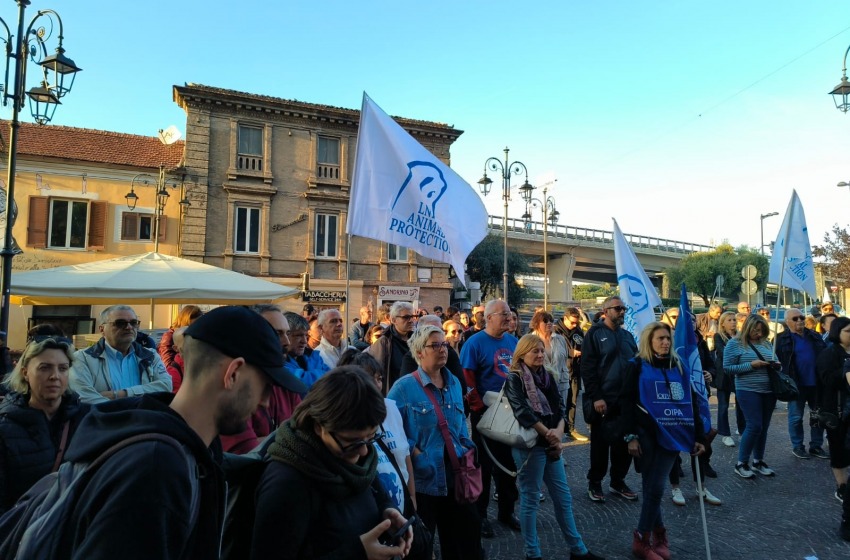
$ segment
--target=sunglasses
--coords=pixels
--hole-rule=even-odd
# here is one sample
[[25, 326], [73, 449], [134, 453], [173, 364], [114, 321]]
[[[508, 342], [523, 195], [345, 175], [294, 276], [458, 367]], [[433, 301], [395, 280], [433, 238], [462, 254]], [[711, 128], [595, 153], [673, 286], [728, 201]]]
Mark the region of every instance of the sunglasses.
[[623, 312], [627, 310], [627, 307], [618, 305], [619, 306], [612, 306], [604, 309], [607, 311], [608, 310], [614, 310], [617, 312]]
[[136, 320], [132, 320], [128, 321], [123, 319], [120, 319], [106, 323], [111, 324], [116, 328], [120, 330], [126, 329], [129, 326], [136, 330], [140, 325], [140, 321]]
[[371, 445], [378, 441], [383, 439], [385, 436], [384, 432], [376, 432], [376, 434], [367, 440], [359, 440], [349, 444], [343, 444], [334, 433], [329, 431], [332, 438], [339, 447], [342, 455], [350, 455], [358, 451], [362, 447]]
[[805, 318], [802, 316], [796, 316], [790, 318], [791, 320], [797, 322], [801, 321], [805, 321]]

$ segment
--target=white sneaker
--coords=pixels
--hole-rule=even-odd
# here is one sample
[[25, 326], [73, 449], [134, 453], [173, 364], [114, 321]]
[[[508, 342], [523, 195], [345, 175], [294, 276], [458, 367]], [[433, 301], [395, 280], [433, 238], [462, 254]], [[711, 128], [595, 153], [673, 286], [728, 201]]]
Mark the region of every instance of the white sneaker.
[[722, 442], [725, 446], [730, 447], [734, 447], [736, 444], [734, 440], [731, 436], [725, 436], [722, 438]]
[[721, 505], [722, 501], [711, 493], [707, 488], [703, 488], [702, 496], [705, 502], [712, 505]]
[[683, 506], [686, 505], [686, 501], [684, 497], [683, 493], [680, 488], [672, 488], [672, 499], [673, 503], [679, 506]]

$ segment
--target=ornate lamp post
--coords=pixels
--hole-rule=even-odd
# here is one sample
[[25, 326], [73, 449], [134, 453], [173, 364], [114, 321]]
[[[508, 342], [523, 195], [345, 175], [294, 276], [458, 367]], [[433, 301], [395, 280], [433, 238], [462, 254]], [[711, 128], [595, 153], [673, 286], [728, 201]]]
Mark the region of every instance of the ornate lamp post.
[[842, 77], [840, 83], [829, 93], [833, 96], [836, 108], [845, 113], [850, 109], [850, 82], [848, 82], [847, 73], [847, 57], [850, 52], [850, 47], [848, 47], [843, 59]]
[[[181, 215], [189, 208], [190, 202], [185, 196], [184, 182], [185, 174], [179, 180], [167, 177], [164, 165], [160, 165], [158, 178], [146, 173], [136, 175], [131, 182], [131, 189], [125, 196], [127, 206], [131, 211], [135, 210], [139, 198], [135, 191], [136, 186], [152, 186], [156, 188], [153, 238], [154, 242], [154, 252], [158, 252], [159, 247], [160, 229], [161, 218], [169, 198], [168, 188], [175, 189], [180, 188], [183, 196], [179, 203]], [[153, 300], [151, 299], [149, 328], [153, 328], [155, 308]]]
[[[2, 278], [2, 308], [0, 312], [0, 330], [8, 333], [10, 288], [13, 257], [16, 253], [13, 235], [15, 201], [14, 196], [17, 147], [20, 124], [19, 115], [28, 97], [33, 120], [42, 125], [51, 121], [57, 105], [61, 104], [60, 99], [70, 92], [76, 73], [81, 70], [65, 53], [63, 46], [64, 33], [61, 18], [54, 10], [40, 10], [25, 27], [25, 11], [31, 0], [17, 0], [18, 8], [17, 35], [13, 34], [5, 21], [0, 17], [0, 40], [6, 43], [6, 62], [2, 93], [2, 102], [4, 106], [12, 105], [12, 117], [10, 123], [5, 209], [6, 220], [2, 251]], [[26, 91], [27, 64], [29, 60], [40, 66], [39, 85]], [[58, 26], [57, 45], [54, 54], [48, 54], [47, 43]], [[13, 77], [10, 83], [10, 69]]]
[[[179, 180], [167, 177], [164, 165], [160, 165], [158, 179], [147, 173], [137, 174], [131, 181], [131, 191], [125, 195], [127, 206], [131, 211], [135, 210], [139, 198], [135, 191], [136, 186], [152, 186], [156, 188], [153, 238], [154, 242], [154, 251], [158, 253], [160, 225], [162, 215], [169, 198], [168, 188], [174, 189], [181, 188], [181, 193], [185, 193], [184, 185], [185, 175]], [[186, 211], [191, 204], [185, 195], [179, 202], [181, 209], [181, 214]]]
[[534, 188], [528, 181], [528, 172], [525, 164], [519, 161], [509, 162], [509, 148], [505, 147], [504, 152], [504, 162], [495, 157], [488, 158], [485, 162], [483, 177], [478, 182], [480, 190], [485, 197], [489, 194], [492, 181], [487, 175], [487, 170], [500, 173], [502, 178], [502, 195], [504, 203], [504, 215], [503, 224], [504, 240], [503, 263], [503, 300], [508, 303], [508, 261], [507, 256], [508, 234], [507, 222], [508, 218], [508, 203], [511, 199], [510, 194], [512, 174], [524, 173], [525, 181], [519, 188], [523, 199], [528, 203]]
[[549, 282], [548, 269], [548, 248], [547, 244], [548, 236], [548, 223], [554, 227], [557, 223], [559, 218], [560, 212], [556, 209], [555, 200], [552, 196], [547, 196], [549, 186], [554, 184], [558, 180], [556, 179], [543, 185], [543, 199], [531, 198], [527, 201], [526, 213], [522, 217], [530, 225], [532, 217], [530, 209], [535, 206], [541, 208], [543, 216], [543, 225], [544, 231], [543, 246], [544, 268], [544, 309], [548, 311], [548, 286]]

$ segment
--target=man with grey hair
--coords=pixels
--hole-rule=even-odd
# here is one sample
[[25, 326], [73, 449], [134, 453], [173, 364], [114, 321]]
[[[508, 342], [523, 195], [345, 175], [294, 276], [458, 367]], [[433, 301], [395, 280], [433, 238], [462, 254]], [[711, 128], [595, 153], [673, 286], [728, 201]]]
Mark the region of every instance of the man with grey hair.
[[125, 305], [113, 305], [101, 312], [99, 329], [103, 336], [96, 344], [88, 348], [79, 350], [75, 353], [73, 365], [70, 371], [70, 388], [79, 394], [82, 401], [91, 404], [154, 392], [172, 392], [172, 380], [157, 352], [144, 347], [135, 340], [141, 323], [132, 307]]
[[[483, 308], [484, 328], [466, 341], [461, 349], [460, 360], [469, 390], [466, 397], [471, 410], [470, 415], [473, 442], [482, 450], [485, 443], [495, 459], [507, 469], [515, 471], [511, 448], [488, 438], [486, 442], [477, 429], [477, 425], [487, 408], [483, 400], [485, 393], [500, 391], [509, 373], [514, 351], [518, 341], [509, 331], [511, 318], [511, 311], [507, 303], [501, 300], [492, 300]], [[487, 518], [490, 493], [490, 477], [495, 478], [496, 490], [499, 495], [498, 520], [515, 531], [520, 531], [519, 520], [513, 512], [518, 493], [514, 479], [500, 468], [495, 467], [487, 452], [479, 454], [482, 473], [483, 490], [476, 503], [481, 520], [481, 536], [492, 539], [494, 532]]]
[[303, 382], [308, 389], [323, 375], [330, 370], [318, 352], [309, 347], [308, 342], [310, 326], [306, 319], [294, 312], [288, 312], [284, 314], [290, 326], [290, 345], [285, 360], [285, 367]]
[[391, 306], [389, 316], [391, 324], [367, 351], [381, 364], [384, 377], [382, 390], [385, 396], [397, 379], [406, 372], [402, 372], [402, 364], [404, 356], [409, 350], [407, 342], [414, 327], [416, 318], [412, 304], [408, 302], [398, 301]]
[[329, 369], [336, 367], [340, 357], [347, 347], [346, 341], [344, 339], [344, 326], [342, 316], [338, 309], [324, 309], [319, 313], [318, 322], [322, 332], [321, 340], [316, 349]]

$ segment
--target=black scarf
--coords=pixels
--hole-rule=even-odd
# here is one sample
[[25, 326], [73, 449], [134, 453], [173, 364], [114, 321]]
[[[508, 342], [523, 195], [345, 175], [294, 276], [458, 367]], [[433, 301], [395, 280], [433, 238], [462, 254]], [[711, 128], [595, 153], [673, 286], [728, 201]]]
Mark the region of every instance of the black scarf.
[[332, 454], [312, 429], [306, 431], [295, 429], [290, 419], [279, 427], [268, 452], [271, 459], [291, 466], [307, 478], [315, 482], [319, 492], [329, 499], [340, 500], [361, 493], [371, 485], [376, 475], [377, 453], [370, 444], [366, 457], [355, 465]]

